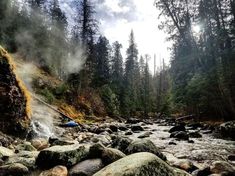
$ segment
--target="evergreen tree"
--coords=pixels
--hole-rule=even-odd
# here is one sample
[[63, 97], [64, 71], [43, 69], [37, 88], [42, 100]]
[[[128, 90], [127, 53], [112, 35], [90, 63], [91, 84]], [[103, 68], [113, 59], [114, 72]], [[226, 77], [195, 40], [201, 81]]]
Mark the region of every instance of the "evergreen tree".
[[93, 85], [96, 87], [100, 87], [104, 85], [109, 83], [110, 79], [109, 61], [110, 53], [109, 41], [103, 36], [100, 36], [96, 45], [96, 57], [95, 55], [96, 61], [95, 70], [93, 80]]
[[131, 32], [129, 42], [129, 46], [127, 50], [127, 56], [125, 64], [124, 83], [125, 87], [124, 94], [124, 98], [122, 103], [123, 113], [127, 114], [127, 115], [132, 113], [135, 112], [136, 108], [136, 104], [137, 98], [135, 80], [136, 70], [137, 64], [136, 62], [138, 58], [138, 52], [134, 37], [134, 34], [132, 30]]

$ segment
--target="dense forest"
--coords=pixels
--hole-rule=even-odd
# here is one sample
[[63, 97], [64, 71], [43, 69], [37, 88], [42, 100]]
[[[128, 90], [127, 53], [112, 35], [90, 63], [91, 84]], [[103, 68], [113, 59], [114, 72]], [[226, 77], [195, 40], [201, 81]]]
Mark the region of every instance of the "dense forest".
[[[138, 51], [138, 47], [135, 41], [134, 31], [130, 29], [129, 46], [126, 50], [126, 56], [122, 57], [122, 45], [118, 41], [112, 44], [99, 32], [99, 22], [96, 17], [95, 5], [89, 0], [73, 0], [73, 6], [75, 11], [73, 23], [70, 22], [61, 8], [58, 0], [36, 0], [16, 1], [0, 0], [0, 44], [13, 53], [19, 53], [26, 60], [37, 64], [50, 74], [58, 77], [65, 82], [63, 89], [68, 87], [72, 91], [69, 95], [65, 93], [70, 104], [76, 104], [76, 97], [95, 97], [93, 101], [95, 113], [113, 116], [158, 116], [174, 114], [187, 115], [194, 115], [198, 117], [206, 117], [231, 119], [235, 117], [235, 96], [233, 91], [234, 87], [235, 61], [234, 57], [235, 13], [235, 2], [231, 0], [194, 0], [176, 1], [160, 0], [155, 1], [156, 8], [161, 12], [159, 18], [162, 22], [159, 28], [166, 31], [169, 35], [168, 39], [174, 43], [171, 52], [171, 63], [169, 67], [162, 60], [162, 65], [152, 74], [149, 68], [149, 61], [150, 57], [147, 53], [142, 56]], [[50, 92], [47, 90], [43, 93], [49, 96]], [[195, 26], [199, 28], [199, 32], [194, 30]]]

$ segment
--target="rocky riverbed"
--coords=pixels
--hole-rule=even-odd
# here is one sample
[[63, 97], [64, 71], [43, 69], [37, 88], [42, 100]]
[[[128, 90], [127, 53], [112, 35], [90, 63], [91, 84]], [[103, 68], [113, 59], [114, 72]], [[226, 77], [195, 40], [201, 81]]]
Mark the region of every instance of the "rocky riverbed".
[[59, 119], [55, 120], [53, 129], [49, 130], [50, 135], [47, 136], [44, 130], [40, 135], [39, 131], [40, 127], [45, 130], [42, 124], [37, 121], [37, 134], [31, 134], [27, 141], [24, 141], [6, 136], [2, 133], [0, 140], [2, 147], [0, 147], [0, 176], [18, 175], [47, 176], [62, 176], [66, 175], [77, 176], [92, 176], [120, 176], [124, 175], [137, 176], [175, 176], [192, 175], [197, 176], [218, 175], [235, 175], [235, 141], [227, 139], [222, 139], [216, 136], [216, 128], [207, 125], [196, 123], [192, 123], [187, 125], [170, 120], [148, 120], [142, 121], [135, 119], [130, 119], [125, 122], [107, 121], [70, 128], [62, 128], [57, 125], [62, 122]]

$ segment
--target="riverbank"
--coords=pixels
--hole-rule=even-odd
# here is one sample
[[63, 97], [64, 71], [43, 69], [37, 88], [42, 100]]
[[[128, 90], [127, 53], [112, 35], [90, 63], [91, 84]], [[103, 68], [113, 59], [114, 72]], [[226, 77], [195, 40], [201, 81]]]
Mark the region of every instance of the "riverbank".
[[[92, 175], [98, 172], [96, 175], [104, 175], [108, 173], [112, 175], [119, 174], [120, 176], [120, 171], [124, 174], [130, 171], [130, 175], [136, 175], [137, 171], [142, 176], [151, 175], [164, 175], [164, 171], [171, 173], [174, 175], [198, 175], [202, 174], [206, 175], [228, 173], [233, 174], [235, 170], [234, 156], [235, 152], [234, 146], [235, 142], [231, 140], [218, 138], [216, 127], [203, 124], [186, 124], [178, 123], [173, 120], [160, 120], [152, 121], [148, 120], [142, 121], [135, 119], [131, 119], [122, 123], [114, 121], [84, 125], [71, 128], [63, 128], [56, 126], [57, 130], [62, 132], [58, 135], [53, 134], [49, 139], [38, 136], [24, 141], [7, 136], [1, 137], [2, 147], [0, 148], [1, 158], [1, 175], [38, 175], [42, 176], [60, 170], [66, 174], [73, 175], [84, 173], [87, 175]], [[128, 163], [129, 159], [134, 163], [123, 165], [123, 163]], [[155, 168], [160, 163], [161, 167], [153, 169], [153, 164]], [[53, 170], [49, 170], [53, 167], [57, 167]], [[145, 172], [147, 166], [149, 172]], [[146, 153], [134, 154], [140, 152]], [[59, 123], [57, 118], [57, 124]]]

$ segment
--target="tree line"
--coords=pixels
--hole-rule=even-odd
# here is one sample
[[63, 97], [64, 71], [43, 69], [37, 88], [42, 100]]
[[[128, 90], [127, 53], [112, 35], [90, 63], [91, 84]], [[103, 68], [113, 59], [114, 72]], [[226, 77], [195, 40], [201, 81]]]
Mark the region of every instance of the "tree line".
[[[169, 70], [164, 61], [160, 69], [153, 74], [150, 72], [148, 63], [150, 55], [139, 56], [138, 49], [135, 39], [134, 31], [131, 31], [129, 38], [129, 46], [126, 51], [126, 58], [123, 58], [121, 51], [123, 46], [117, 41], [111, 44], [105, 36], [99, 34], [99, 23], [96, 18], [95, 5], [89, 0], [75, 0], [71, 3], [74, 8], [74, 17], [72, 25], [68, 22], [66, 14], [61, 8], [58, 0], [35, 0], [15, 1], [0, 0], [0, 43], [11, 52], [18, 52], [28, 61], [34, 62], [49, 73], [58, 77], [66, 82], [69, 86], [73, 96], [78, 97], [82, 95], [86, 90], [95, 90], [101, 98], [108, 115], [121, 115], [125, 117], [134, 116], [166, 115], [170, 113], [170, 92], [169, 94], [170, 83]], [[80, 69], [71, 71], [72, 67], [78, 62], [84, 66]], [[77, 103], [75, 97], [71, 103]], [[85, 60], [80, 58], [86, 58]], [[72, 64], [67, 63], [72, 62]]]
[[[169, 40], [173, 41], [172, 56], [170, 72], [171, 78], [171, 100], [173, 104], [173, 108], [188, 114], [194, 114], [200, 117], [205, 116], [213, 118], [224, 118], [230, 120], [235, 118], [235, 59], [234, 41], [235, 41], [235, 0], [182, 0], [156, 0], [156, 6], [161, 12], [160, 18], [162, 22], [159, 28], [166, 31], [169, 36]], [[196, 25], [199, 30], [194, 30]]]

